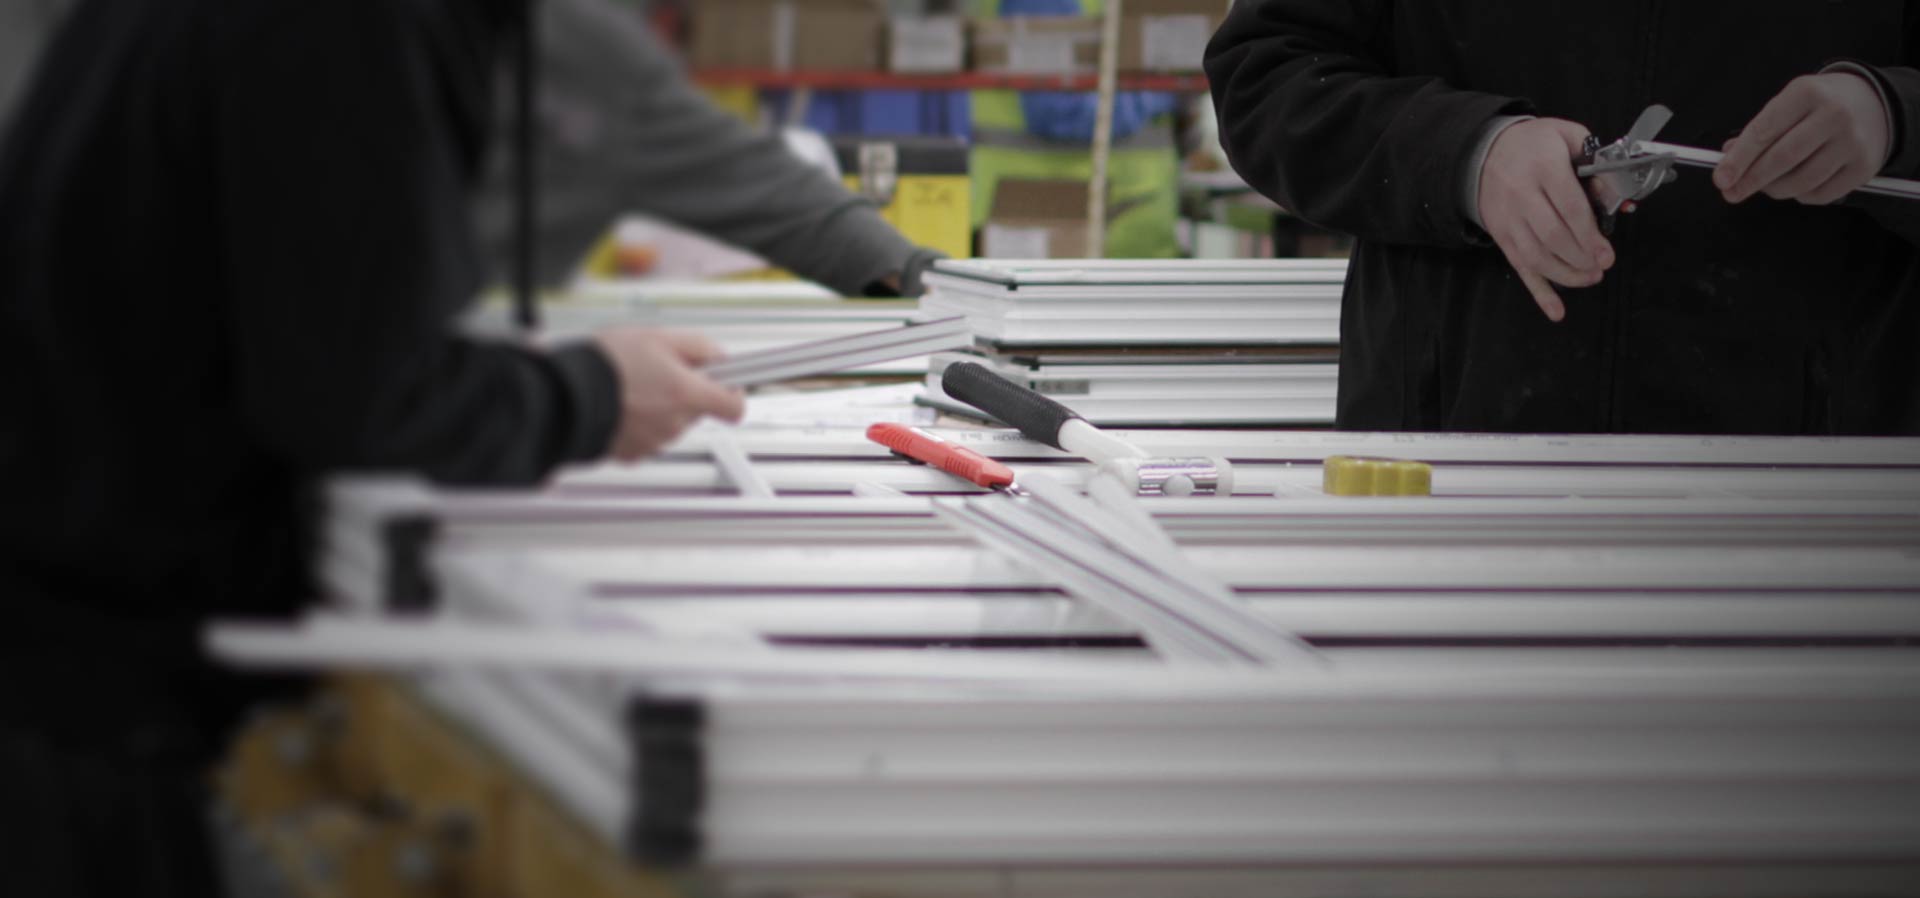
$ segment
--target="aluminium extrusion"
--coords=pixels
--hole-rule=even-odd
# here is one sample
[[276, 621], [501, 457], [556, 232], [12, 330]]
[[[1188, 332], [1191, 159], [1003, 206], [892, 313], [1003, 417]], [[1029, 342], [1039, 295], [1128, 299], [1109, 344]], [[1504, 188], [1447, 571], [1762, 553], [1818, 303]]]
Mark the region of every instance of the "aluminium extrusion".
[[[1159, 456], [1224, 455], [1234, 462], [1285, 462], [1318, 464], [1330, 455], [1364, 455], [1406, 458], [1441, 464], [1608, 467], [1765, 468], [1920, 470], [1920, 437], [1642, 436], [1638, 435], [1405, 433], [1186, 429], [1117, 431], [1115, 435]], [[861, 428], [747, 427], [735, 435], [750, 452], [794, 458], [835, 459], [886, 457], [886, 451], [868, 442]], [[1001, 460], [1065, 459], [1065, 452], [1028, 439], [1011, 429], [937, 428], [943, 439], [963, 444]], [[667, 455], [704, 454], [703, 434], [696, 430], [666, 450]]]
[[[1435, 465], [1433, 487], [1435, 498], [1494, 497], [1670, 498], [1762, 496], [1782, 500], [1852, 499], [1909, 503], [1920, 501], [1920, 468], [1800, 468], [1761, 473], [1736, 467], [1659, 467], [1560, 465], [1507, 466], [1443, 464]], [[853, 484], [867, 482], [922, 494], [963, 494], [983, 491], [941, 471], [880, 460], [794, 459], [743, 432], [738, 444], [757, 459], [755, 468], [780, 494], [851, 495]], [[735, 488], [709, 460], [671, 457], [632, 467], [602, 466], [572, 471], [555, 480], [555, 496], [583, 499], [613, 499], [694, 494], [734, 494]], [[1230, 459], [1234, 466], [1236, 496], [1271, 496], [1282, 490], [1289, 496], [1320, 496], [1323, 476], [1321, 462], [1279, 463]], [[1042, 472], [1071, 484], [1082, 485], [1094, 466], [1057, 454], [1048, 460], [1011, 462], [1016, 478]], [[990, 441], [960, 440], [960, 444], [993, 457], [998, 445]], [[1156, 451], [1151, 442], [1141, 448]]]
[[1259, 647], [1244, 645], [1229, 628], [1209, 625], [1164, 584], [1148, 577], [1137, 580], [1121, 555], [1067, 530], [1051, 527], [1027, 513], [990, 499], [936, 503], [936, 513], [972, 535], [986, 547], [1035, 568], [1045, 580], [1060, 583], [1072, 596], [1103, 608], [1134, 625], [1160, 657], [1172, 664], [1258, 665], [1266, 662]]
[[[1679, 865], [1713, 859], [1708, 869], [1761, 861], [1834, 873], [1916, 861], [1915, 820], [1901, 811], [1914, 797], [1920, 741], [1920, 677], [1914, 669], [1831, 675], [1691, 676], [1668, 673], [1546, 677], [1514, 682], [1416, 677], [1297, 681], [1254, 693], [975, 694], [821, 686], [640, 688], [583, 705], [563, 689], [544, 697], [492, 687], [483, 674], [437, 674], [419, 687], [436, 706], [485, 736], [593, 831], [638, 859], [703, 876], [750, 873], [787, 883], [783, 868], [909, 870], [921, 865], [1036, 870], [1055, 865], [1122, 863], [1160, 869], [1237, 864], [1276, 872], [1343, 863], [1390, 864], [1400, 869], [1580, 870], [1589, 865]], [[582, 719], [597, 718], [593, 740], [626, 752], [617, 773], [541, 724], [541, 701], [571, 702]]]
[[[1194, 565], [1239, 590], [1396, 590], [1441, 595], [1477, 590], [1582, 593], [1594, 591], [1906, 591], [1920, 590], [1920, 554], [1904, 544], [1848, 545], [1841, 543], [1660, 545], [1656, 540], [1632, 543], [1484, 545], [1441, 542], [1400, 546], [1326, 543], [1194, 545], [1184, 550]], [[811, 590], [934, 589], [1030, 589], [1049, 585], [1031, 572], [966, 543], [839, 546], [755, 544], [722, 547], [685, 544], [645, 547], [556, 546], [518, 554], [527, 569], [579, 584], [588, 595], [609, 596], [702, 591], [721, 583], [732, 589], [792, 587]]]
[[[676, 798], [677, 818], [617, 784], [609, 792], [633, 796], [617, 829], [630, 833], [641, 814], [668, 842], [633, 844], [641, 858], [704, 865], [982, 863], [1302, 863], [1326, 857], [1405, 864], [1614, 862], [1719, 858], [1829, 863], [1915, 857], [1917, 820], [1901, 810], [1919, 796], [1920, 682], [1910, 665], [1903, 674], [1866, 670], [1834, 679], [1784, 668], [1765, 676], [1549, 675], [1521, 682], [1403, 676], [1376, 680], [1296, 680], [1259, 693], [966, 694], [782, 687], [634, 693], [613, 721], [626, 720], [637, 767], [646, 770], [649, 721], [671, 729], [668, 756], [699, 781], [695, 802]], [[535, 777], [583, 780], [584, 759], [555, 757]], [[629, 701], [673, 712], [642, 714]]]
[[[1724, 157], [1724, 152], [1648, 140], [1633, 142], [1632, 147], [1637, 151], [1653, 155], [1671, 155], [1677, 163], [1698, 167], [1717, 168]], [[1887, 196], [1906, 199], [1920, 199], [1920, 181], [1880, 176], [1875, 176], [1850, 192]]]
[[1343, 259], [1201, 260], [1133, 260], [1077, 259], [1037, 260], [945, 259], [937, 261], [929, 272], [928, 277], [950, 277], [1006, 287], [1061, 286], [1267, 285], [1293, 283], [1343, 284], [1348, 262]]
[[[695, 498], [556, 490], [531, 499], [370, 490], [336, 503], [328, 554], [368, 584], [392, 542], [371, 536], [392, 516], [431, 521], [430, 538], [414, 549], [439, 590], [429, 618], [326, 617], [296, 629], [221, 628], [210, 636], [222, 657], [255, 663], [430, 670], [419, 688], [507, 755], [603, 838], [624, 841], [633, 856], [723, 876], [795, 868], [1033, 870], [1118, 864], [1173, 868], [1522, 870], [1545, 876], [1602, 865], [1695, 869], [1718, 888], [1749, 863], [1853, 876], [1861, 894], [1898, 894], [1873, 871], [1920, 866], [1920, 663], [1911, 642], [1920, 602], [1920, 507], [1882, 498], [1768, 499], [1842, 481], [1846, 492], [1895, 494], [1919, 466], [1888, 458], [1908, 443], [1770, 442], [1568, 440], [1433, 441], [1478, 463], [1491, 486], [1504, 482], [1487, 446], [1550, 462], [1516, 466], [1506, 484], [1680, 488], [1673, 498], [1212, 499], [1130, 502], [1105, 521], [1106, 539], [1142, 557], [1234, 585], [1253, 614], [1296, 633], [1346, 635], [1318, 670], [1222, 671], [1165, 665], [1134, 651], [880, 651], [830, 641], [869, 632], [860, 604], [959, 602], [983, 621], [973, 632], [1049, 632], [993, 615], [1012, 605], [1059, 623], [1076, 608], [1031, 573], [940, 531], [926, 500]], [[825, 439], [788, 450], [789, 464], [870, 472], [888, 465], [833, 456]], [[824, 647], [727, 642], [725, 633], [770, 636], [799, 619]], [[1054, 630], [1112, 633], [1120, 621], [1093, 615]], [[892, 623], [911, 622], [913, 607], [886, 608]], [[1714, 624], [1738, 615], [1742, 633], [1714, 632]], [[1182, 549], [1171, 565], [1155, 526]]]
[[730, 357], [707, 367], [704, 372], [717, 382], [731, 386], [752, 386], [807, 376], [834, 372], [869, 364], [964, 347], [973, 342], [964, 318], [938, 319], [901, 327]]

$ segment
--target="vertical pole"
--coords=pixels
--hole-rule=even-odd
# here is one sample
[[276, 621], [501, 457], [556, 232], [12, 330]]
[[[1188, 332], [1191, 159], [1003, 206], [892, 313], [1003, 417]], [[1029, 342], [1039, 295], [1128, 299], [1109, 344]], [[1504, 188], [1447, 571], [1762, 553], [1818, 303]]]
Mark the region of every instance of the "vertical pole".
[[523, 333], [531, 334], [539, 325], [535, 273], [535, 248], [534, 236], [537, 194], [535, 183], [534, 90], [536, 59], [536, 0], [524, 0], [519, 28], [514, 31], [512, 53], [514, 58], [512, 180], [515, 199], [513, 233], [514, 284], [513, 303], [515, 322]]
[[1104, 8], [1098, 80], [1098, 94], [1092, 152], [1092, 171], [1089, 183], [1087, 257], [1096, 259], [1105, 257], [1108, 167], [1112, 141], [1113, 114], [1116, 90], [1122, 0], [1107, 0]]

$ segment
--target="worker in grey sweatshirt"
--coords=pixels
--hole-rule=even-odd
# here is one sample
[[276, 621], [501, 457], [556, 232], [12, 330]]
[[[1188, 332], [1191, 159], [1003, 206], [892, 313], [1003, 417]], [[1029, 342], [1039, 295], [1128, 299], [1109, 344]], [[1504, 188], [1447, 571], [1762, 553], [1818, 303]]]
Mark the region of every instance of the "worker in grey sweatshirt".
[[[762, 134], [706, 99], [689, 81], [672, 54], [631, 10], [603, 0], [540, 0], [536, 132], [538, 164], [537, 275], [544, 284], [558, 282], [623, 212], [648, 213], [758, 254], [773, 263], [846, 295], [918, 295], [919, 272], [938, 254], [908, 242], [867, 202], [789, 152], [778, 136]], [[504, 126], [493, 155], [495, 175], [478, 203], [480, 237], [501, 275], [509, 270], [512, 206]], [[502, 111], [500, 122], [512, 123], [512, 114]]]

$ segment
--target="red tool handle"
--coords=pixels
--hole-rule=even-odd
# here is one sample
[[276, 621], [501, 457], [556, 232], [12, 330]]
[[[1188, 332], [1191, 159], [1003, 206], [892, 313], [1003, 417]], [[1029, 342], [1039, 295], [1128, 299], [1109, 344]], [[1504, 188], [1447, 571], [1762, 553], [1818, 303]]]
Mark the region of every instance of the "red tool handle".
[[1005, 488], [1013, 485], [1014, 475], [1010, 468], [992, 459], [914, 427], [893, 423], [875, 423], [868, 428], [866, 434], [869, 439], [907, 457], [961, 477], [977, 485], [988, 488]]

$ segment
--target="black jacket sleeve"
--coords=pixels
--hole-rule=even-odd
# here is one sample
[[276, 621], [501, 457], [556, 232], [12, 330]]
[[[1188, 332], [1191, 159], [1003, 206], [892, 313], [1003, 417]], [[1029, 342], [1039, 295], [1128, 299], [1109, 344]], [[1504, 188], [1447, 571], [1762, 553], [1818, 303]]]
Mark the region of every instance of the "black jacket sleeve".
[[1310, 222], [1372, 240], [1451, 247], [1483, 242], [1461, 207], [1460, 184], [1464, 163], [1482, 129], [1497, 115], [1531, 112], [1524, 100], [1450, 88], [1438, 77], [1397, 75], [1391, 67], [1392, 5], [1388, 0], [1240, 0], [1209, 45], [1205, 63], [1219, 119], [1222, 144], [1236, 170], [1252, 186]]
[[452, 319], [479, 286], [466, 202], [480, 128], [460, 117], [484, 105], [490, 68], [488, 35], [435, 27], [408, 4], [342, 0], [324, 3], [269, 4], [256, 26], [232, 22], [222, 34], [227, 71], [217, 73], [219, 101], [208, 111], [219, 159], [215, 198], [228, 322], [240, 412], [262, 445], [308, 471], [367, 468], [411, 470], [452, 483], [522, 483], [540, 479], [561, 463], [601, 456], [611, 439], [619, 392], [611, 365], [596, 349], [580, 346], [545, 352], [517, 345], [476, 342], [453, 335]]
[[[1845, 59], [1841, 61], [1861, 68], [1873, 76], [1880, 93], [1887, 103], [1891, 124], [1889, 157], [1879, 174], [1890, 177], [1911, 179], [1920, 174], [1920, 68], [1915, 67], [1920, 61], [1920, 2], [1909, 1], [1904, 6], [1902, 53], [1898, 64], [1876, 64], [1862, 59]], [[1855, 193], [1844, 202], [1866, 211], [1885, 227], [1911, 244], [1920, 245], [1920, 204], [1910, 200]]]
[[1920, 1], [1904, 3], [1905, 13], [1902, 58], [1897, 65], [1882, 65], [1862, 64], [1875, 75], [1881, 89], [1889, 101], [1893, 127], [1891, 153], [1881, 174], [1901, 178], [1913, 178], [1920, 173]]

